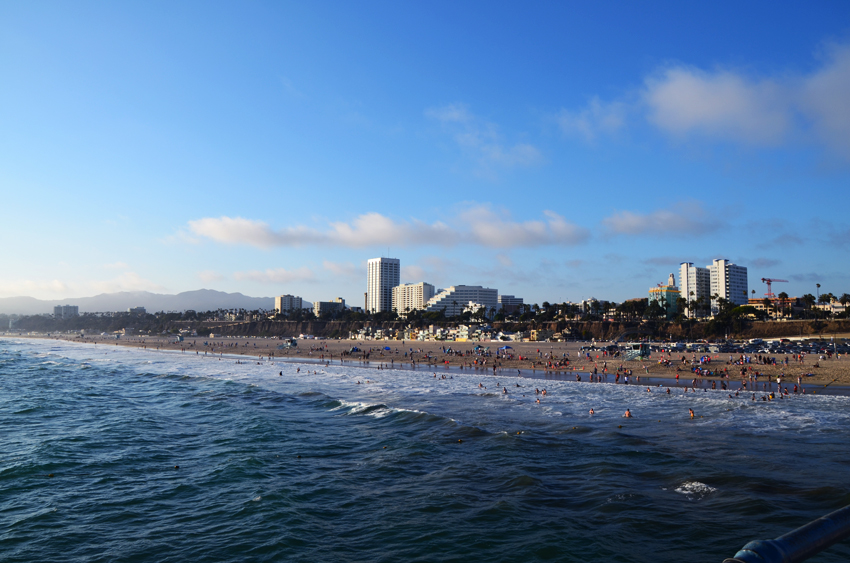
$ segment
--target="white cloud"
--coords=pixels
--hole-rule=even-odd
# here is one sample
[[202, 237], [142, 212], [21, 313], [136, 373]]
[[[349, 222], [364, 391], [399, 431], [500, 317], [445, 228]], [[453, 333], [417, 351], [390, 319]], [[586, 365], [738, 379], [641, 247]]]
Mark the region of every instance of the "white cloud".
[[113, 279], [109, 280], [91, 282], [89, 285], [93, 290], [104, 293], [112, 293], [126, 291], [139, 291], [162, 292], [166, 291], [165, 287], [152, 281], [143, 278], [134, 272], [127, 272]]
[[589, 142], [593, 142], [601, 135], [605, 134], [609, 135], [615, 133], [624, 127], [629, 107], [625, 102], [603, 102], [597, 97], [593, 97], [585, 108], [577, 112], [571, 112], [565, 109], [560, 112], [556, 119], [562, 130], [566, 133], [576, 133], [582, 136]]
[[403, 283], [417, 283], [420, 281], [426, 281], [426, 270], [420, 266], [414, 265], [406, 265], [402, 264], [401, 269], [401, 278]]
[[[249, 241], [252, 246], [268, 247], [276, 246], [282, 235], [274, 232], [263, 222], [250, 220], [239, 217], [234, 218], [223, 216], [219, 218], [207, 218], [193, 221], [189, 221], [189, 228], [195, 234], [212, 239], [218, 242], [233, 243]], [[288, 233], [294, 237], [296, 233]]]
[[513, 267], [514, 264], [512, 259], [509, 256], [501, 254], [498, 254], [496, 257], [497, 260], [502, 266], [507, 267]]
[[824, 66], [805, 80], [801, 90], [800, 103], [802, 111], [811, 119], [813, 128], [817, 136], [837, 153], [850, 161], [850, 110], [848, 110], [848, 99], [850, 99], [850, 46], [834, 46], [830, 49], [828, 61]]
[[467, 238], [474, 243], [485, 246], [498, 248], [511, 247], [531, 247], [549, 245], [574, 245], [585, 241], [590, 236], [587, 230], [567, 222], [563, 217], [551, 211], [543, 211], [547, 219], [522, 222], [511, 221], [506, 215], [494, 213], [488, 206], [478, 206], [463, 213], [460, 218], [468, 225], [470, 232]]
[[239, 281], [252, 281], [260, 283], [270, 284], [289, 283], [297, 281], [311, 281], [315, 279], [314, 273], [308, 268], [302, 267], [295, 270], [287, 270], [283, 268], [269, 269], [262, 271], [257, 270], [242, 272], [236, 272], [233, 277]]
[[223, 275], [217, 272], [210, 270], [206, 270], [204, 271], [198, 272], [197, 276], [201, 281], [209, 283], [210, 282], [222, 281], [225, 277]]
[[850, 115], [846, 100], [850, 99], [850, 45], [833, 45], [828, 48], [820, 66], [810, 73], [779, 73], [772, 76], [760, 76], [744, 70], [723, 68], [708, 70], [686, 65], [672, 65], [659, 69], [644, 79], [642, 89], [624, 93], [621, 99], [634, 100], [606, 102], [594, 97], [585, 108], [578, 110], [562, 110], [556, 119], [564, 131], [578, 133], [590, 142], [623, 128], [630, 115], [641, 116], [650, 124], [671, 137], [680, 140], [697, 138], [717, 140], [751, 146], [772, 147], [808, 142], [821, 145], [842, 158], [850, 161]]
[[545, 220], [514, 222], [504, 213], [495, 213], [487, 206], [474, 206], [460, 213], [456, 220], [458, 227], [439, 222], [428, 224], [419, 220], [397, 221], [375, 212], [360, 215], [350, 222], [333, 222], [326, 231], [299, 226], [276, 230], [263, 222], [236, 217], [205, 218], [189, 222], [189, 229], [195, 234], [224, 244], [243, 244], [264, 248], [284, 246], [319, 245], [348, 247], [391, 246], [449, 246], [469, 244], [491, 247], [525, 247], [549, 245], [574, 245], [585, 241], [589, 235], [586, 229], [570, 223], [554, 212], [544, 210]]
[[601, 221], [604, 226], [612, 234], [636, 235], [703, 234], [715, 231], [722, 225], [721, 221], [711, 216], [698, 201], [674, 204], [669, 208], [656, 210], [649, 213], [638, 213], [630, 211], [619, 211]]
[[452, 104], [445, 106], [426, 110], [424, 115], [440, 122], [446, 130], [450, 132], [458, 146], [481, 166], [484, 172], [495, 166], [506, 168], [532, 166], [540, 163], [543, 159], [539, 150], [531, 144], [522, 142], [507, 146], [499, 133], [496, 125], [470, 113], [464, 104]]
[[473, 117], [469, 112], [467, 106], [463, 104], [449, 104], [449, 105], [437, 108], [430, 108], [424, 113], [429, 117], [445, 123], [464, 123], [472, 121]]
[[323, 267], [337, 277], [357, 277], [357, 276], [365, 273], [365, 270], [359, 270], [354, 264], [348, 263], [337, 263], [325, 260], [323, 262]]
[[126, 272], [114, 278], [106, 280], [88, 280], [71, 282], [56, 280], [17, 280], [5, 282], [0, 282], [0, 297], [29, 296], [44, 299], [52, 299], [67, 298], [98, 293], [112, 293], [126, 291], [141, 291], [162, 292], [167, 291], [165, 287], [150, 280], [145, 279], [134, 272]]
[[63, 282], [55, 279], [50, 281], [27, 280], [0, 281], [0, 296], [7, 297], [49, 295], [54, 296], [64, 295], [68, 293], [68, 286]]
[[698, 69], [681, 67], [668, 69], [659, 76], [647, 79], [644, 100], [648, 109], [648, 121], [673, 136], [683, 136], [694, 133], [729, 140], [762, 145], [777, 145], [783, 142], [791, 126], [790, 99], [787, 89], [777, 82], [769, 80], [753, 80], [732, 71], [705, 72]]

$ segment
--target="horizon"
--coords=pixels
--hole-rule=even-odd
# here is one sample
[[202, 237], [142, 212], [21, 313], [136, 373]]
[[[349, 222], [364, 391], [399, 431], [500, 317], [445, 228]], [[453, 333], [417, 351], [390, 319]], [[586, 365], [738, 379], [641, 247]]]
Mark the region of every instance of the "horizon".
[[0, 165], [8, 211], [0, 237], [4, 250], [0, 298], [25, 297], [59, 302], [130, 290], [175, 295], [199, 288], [248, 296], [294, 294], [314, 303], [338, 296], [359, 307], [366, 287], [366, 260], [386, 254], [401, 261], [401, 282], [483, 286], [535, 303], [579, 302], [590, 297], [619, 303], [646, 294], [687, 261], [702, 267], [721, 256], [748, 268], [748, 289], [761, 298], [767, 289], [761, 278], [787, 279], [772, 290], [795, 295], [850, 292], [847, 255], [850, 230], [841, 208], [850, 179], [850, 5], [844, 2], [681, 5], [667, 1], [646, 5], [546, 3], [518, 10], [512, 3], [352, 4], [201, 3], [128, 5], [42, 3], [0, 5], [2, 142]]

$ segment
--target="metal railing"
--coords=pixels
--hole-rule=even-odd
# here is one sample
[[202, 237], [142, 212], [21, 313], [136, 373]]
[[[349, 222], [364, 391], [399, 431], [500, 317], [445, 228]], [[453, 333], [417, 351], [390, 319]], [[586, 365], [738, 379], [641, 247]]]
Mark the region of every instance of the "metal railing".
[[723, 563], [796, 563], [804, 561], [838, 542], [850, 537], [850, 506], [845, 507], [813, 521], [795, 530], [773, 540], [758, 540], [749, 542], [731, 558], [725, 559]]

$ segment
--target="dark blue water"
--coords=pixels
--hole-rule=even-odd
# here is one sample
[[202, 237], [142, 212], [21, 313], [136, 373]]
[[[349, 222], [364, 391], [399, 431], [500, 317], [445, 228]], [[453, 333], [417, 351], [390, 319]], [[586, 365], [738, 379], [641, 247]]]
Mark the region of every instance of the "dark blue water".
[[[0, 339], [0, 561], [610, 561], [637, 562], [722, 561], [751, 539], [774, 537], [850, 502], [850, 398], [807, 395], [769, 403], [730, 398], [720, 391], [669, 395], [637, 386], [496, 378], [511, 394], [501, 394], [491, 376], [451, 373], [452, 379], [435, 379], [430, 371], [381, 370], [336, 365], [325, 368], [298, 363], [237, 364], [231, 359], [65, 343]], [[850, 545], [837, 546], [811, 561], [850, 561]], [[549, 394], [538, 405], [532, 388], [545, 386]], [[627, 406], [636, 418], [620, 418]]]

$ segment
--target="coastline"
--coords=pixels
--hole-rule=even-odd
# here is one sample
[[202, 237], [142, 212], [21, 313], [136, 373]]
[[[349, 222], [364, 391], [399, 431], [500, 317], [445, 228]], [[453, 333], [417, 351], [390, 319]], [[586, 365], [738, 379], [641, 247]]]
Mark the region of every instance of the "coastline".
[[[788, 366], [751, 363], [743, 365], [729, 364], [729, 355], [710, 354], [711, 361], [700, 366], [712, 371], [712, 375], [700, 376], [692, 372], [692, 364], [682, 362], [682, 356], [689, 362], [695, 357], [692, 353], [664, 354], [655, 353], [645, 361], [626, 361], [622, 357], [606, 356], [600, 351], [592, 351], [590, 360], [579, 348], [587, 343], [567, 342], [556, 343], [538, 342], [460, 342], [323, 340], [298, 340], [298, 348], [278, 349], [282, 341], [266, 338], [190, 337], [179, 343], [173, 338], [139, 336], [119, 339], [97, 336], [75, 338], [64, 335], [19, 335], [15, 337], [72, 342], [97, 346], [117, 346], [200, 355], [226, 357], [237, 361], [249, 358], [254, 361], [305, 361], [318, 364], [329, 363], [381, 369], [439, 370], [443, 373], [474, 373], [484, 377], [515, 376], [545, 380], [575, 380], [578, 375], [586, 382], [595, 368], [603, 382], [615, 383], [618, 368], [631, 371], [630, 385], [684, 387], [703, 387], [716, 380], [718, 390], [724, 380], [732, 393], [742, 385], [741, 368], [746, 367], [750, 373], [759, 372], [756, 392], [776, 387], [776, 377], [782, 374], [782, 386], [792, 389], [800, 376], [803, 388], [812, 393], [850, 395], [850, 360], [846, 357], [819, 360], [820, 367], [814, 368], [817, 358], [806, 358], [802, 364], [791, 362]], [[501, 345], [509, 345], [513, 357], [482, 357], [470, 354], [475, 346], [489, 347], [492, 354]], [[566, 353], [570, 359], [569, 366], [550, 367], [548, 355], [560, 361]], [[356, 346], [361, 351], [348, 355], [349, 351]], [[777, 362], [785, 358], [779, 355]], [[665, 364], [658, 362], [663, 357]]]

